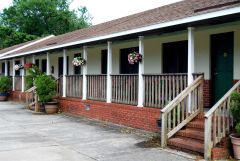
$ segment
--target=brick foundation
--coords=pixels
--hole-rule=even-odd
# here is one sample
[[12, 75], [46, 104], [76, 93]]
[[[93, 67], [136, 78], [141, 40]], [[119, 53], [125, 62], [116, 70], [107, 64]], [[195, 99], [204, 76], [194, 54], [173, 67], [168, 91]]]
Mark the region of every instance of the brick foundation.
[[[97, 119], [114, 123], [128, 126], [149, 131], [157, 132], [158, 130], [156, 121], [159, 119], [160, 115], [160, 111], [159, 109], [149, 108], [141, 108], [134, 106], [127, 105], [121, 104], [116, 104], [112, 103], [110, 104], [103, 102], [93, 101], [89, 100], [83, 101], [81, 99], [69, 98], [60, 98], [60, 106], [63, 112], [69, 113], [71, 114], [83, 116], [85, 117]], [[85, 105], [89, 105], [90, 109], [85, 109]]]
[[228, 136], [227, 138], [223, 138], [219, 144], [218, 144], [216, 148], [215, 146], [212, 150], [212, 158], [213, 160], [228, 159], [232, 153], [230, 149], [232, 149], [231, 142], [230, 138]]
[[17, 91], [11, 91], [8, 99], [12, 101], [23, 102], [27, 101], [26, 100], [26, 93], [25, 92]]

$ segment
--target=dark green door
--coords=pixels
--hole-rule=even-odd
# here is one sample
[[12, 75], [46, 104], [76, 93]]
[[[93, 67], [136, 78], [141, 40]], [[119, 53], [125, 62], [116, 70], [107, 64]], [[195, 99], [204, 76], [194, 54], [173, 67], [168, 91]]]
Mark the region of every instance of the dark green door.
[[233, 47], [234, 33], [232, 32], [228, 32], [230, 33], [225, 33], [213, 35], [211, 37], [211, 46], [212, 64], [212, 68], [213, 88], [213, 102], [214, 104], [232, 87], [233, 83]]

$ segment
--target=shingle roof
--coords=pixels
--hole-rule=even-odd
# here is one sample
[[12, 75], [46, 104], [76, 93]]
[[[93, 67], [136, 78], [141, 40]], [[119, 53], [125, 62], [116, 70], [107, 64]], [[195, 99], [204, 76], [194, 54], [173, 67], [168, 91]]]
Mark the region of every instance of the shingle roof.
[[92, 26], [88, 28], [78, 30], [61, 35], [54, 37], [26, 48], [13, 54], [21, 53], [57, 45], [65, 44], [71, 42], [97, 37], [125, 31], [162, 23], [176, 20], [189, 17], [203, 14], [221, 10], [240, 6], [240, 0], [186, 0], [164, 6], [153, 9], [121, 18], [100, 24]]

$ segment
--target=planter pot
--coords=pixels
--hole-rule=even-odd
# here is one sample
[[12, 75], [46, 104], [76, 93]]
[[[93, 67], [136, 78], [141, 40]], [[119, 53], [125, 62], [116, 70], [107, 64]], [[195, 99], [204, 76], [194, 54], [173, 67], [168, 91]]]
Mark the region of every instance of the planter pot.
[[232, 144], [233, 144], [234, 155], [235, 159], [240, 159], [240, 135], [235, 134], [231, 134], [230, 136]]
[[0, 93], [0, 101], [7, 101], [8, 95], [7, 93]]
[[45, 104], [45, 110], [47, 114], [53, 114], [58, 112], [58, 102], [48, 102], [46, 103]]

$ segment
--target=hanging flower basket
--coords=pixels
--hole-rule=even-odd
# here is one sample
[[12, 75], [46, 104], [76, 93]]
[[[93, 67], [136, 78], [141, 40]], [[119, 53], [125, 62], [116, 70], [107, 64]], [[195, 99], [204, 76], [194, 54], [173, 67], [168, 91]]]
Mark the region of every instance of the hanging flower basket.
[[76, 66], [82, 66], [86, 64], [86, 60], [84, 58], [80, 57], [75, 57], [72, 62], [73, 65]]
[[129, 54], [128, 56], [128, 60], [129, 64], [133, 65], [134, 64], [142, 61], [142, 55], [141, 54], [134, 51], [134, 52]]
[[16, 64], [14, 67], [15, 70], [23, 69], [23, 66], [20, 64]]
[[24, 65], [24, 69], [28, 69], [32, 67], [33, 65], [33, 63], [27, 63], [25, 64]]

